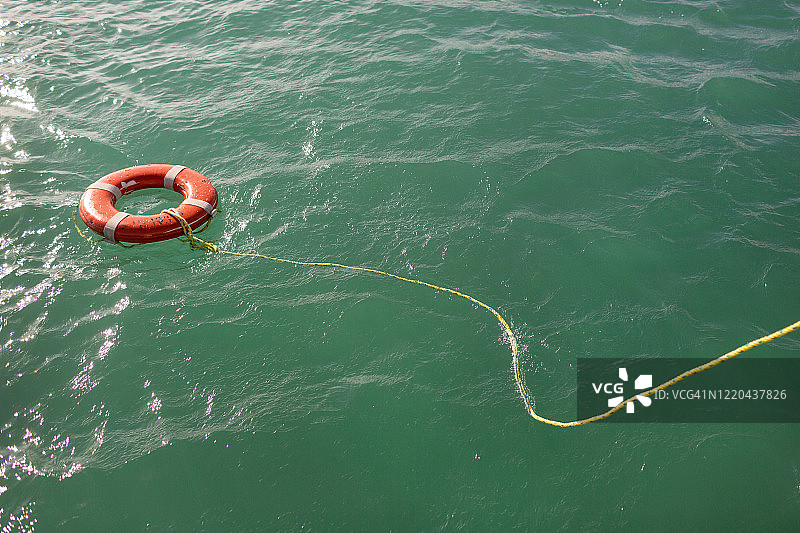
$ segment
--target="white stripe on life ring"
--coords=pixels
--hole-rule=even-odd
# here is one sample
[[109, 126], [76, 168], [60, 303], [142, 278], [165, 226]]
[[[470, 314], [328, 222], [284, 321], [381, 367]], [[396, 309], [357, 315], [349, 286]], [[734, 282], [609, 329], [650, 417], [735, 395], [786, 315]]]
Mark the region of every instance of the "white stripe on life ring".
[[122, 195], [122, 191], [117, 187], [111, 184], [99, 181], [94, 183], [87, 187], [87, 189], [96, 189], [105, 190], [112, 193], [115, 197], [115, 201], [119, 199]]
[[201, 208], [211, 217], [216, 215], [217, 211], [211, 204], [205, 201], [197, 199], [191, 198], [183, 200], [182, 205], [185, 204], [196, 206]]
[[103, 234], [106, 240], [113, 243], [117, 242], [115, 238], [115, 232], [117, 227], [122, 220], [130, 215], [124, 212], [118, 212], [108, 220], [103, 229]]
[[175, 165], [170, 169], [164, 177], [164, 188], [170, 190], [174, 190], [174, 183], [175, 179], [180, 172], [186, 168], [185, 166]]

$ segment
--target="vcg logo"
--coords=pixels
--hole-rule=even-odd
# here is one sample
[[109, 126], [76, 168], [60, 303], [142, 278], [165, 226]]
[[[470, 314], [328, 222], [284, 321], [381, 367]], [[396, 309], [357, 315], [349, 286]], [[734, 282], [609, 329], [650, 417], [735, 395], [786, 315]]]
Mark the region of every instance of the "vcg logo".
[[[624, 382], [628, 382], [628, 374], [626, 368], [622, 367], [618, 369], [618, 374], [621, 382], [613, 383], [591, 383], [595, 394], [603, 393], [616, 396], [608, 399], [608, 408], [614, 408], [625, 400], [624, 391]], [[645, 375], [639, 375], [634, 382], [634, 390], [646, 390], [652, 388], [652, 375], [649, 374]], [[652, 402], [651, 398], [644, 396], [636, 395], [636, 399], [645, 407], [649, 406]], [[632, 413], [635, 411], [635, 403], [631, 402], [626, 405], [626, 413]]]

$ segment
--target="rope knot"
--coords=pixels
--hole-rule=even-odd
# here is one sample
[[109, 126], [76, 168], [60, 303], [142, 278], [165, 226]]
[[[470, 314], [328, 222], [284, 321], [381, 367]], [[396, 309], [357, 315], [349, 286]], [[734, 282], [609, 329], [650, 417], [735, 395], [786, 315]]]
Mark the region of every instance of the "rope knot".
[[202, 250], [208, 252], [216, 253], [220, 251], [217, 245], [208, 242], [194, 236], [193, 231], [189, 224], [178, 212], [175, 208], [169, 208], [162, 211], [162, 213], [169, 215], [178, 221], [182, 228], [187, 242], [188, 242], [192, 250]]

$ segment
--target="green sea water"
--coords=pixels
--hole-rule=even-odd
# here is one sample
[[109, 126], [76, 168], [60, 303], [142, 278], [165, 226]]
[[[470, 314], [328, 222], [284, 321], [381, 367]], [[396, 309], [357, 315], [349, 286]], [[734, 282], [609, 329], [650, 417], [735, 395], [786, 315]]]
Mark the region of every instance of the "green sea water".
[[[126, 0], [113, 2], [1, 0], [0, 13], [0, 531], [793, 531], [800, 525], [800, 430], [793, 424], [597, 424], [571, 429], [552, 428], [529, 418], [513, 378], [510, 347], [494, 316], [458, 297], [374, 275], [193, 252], [177, 240], [127, 249], [81, 240], [73, 225], [72, 212], [87, 185], [109, 172], [143, 163], [182, 163], [208, 176], [218, 189], [222, 211], [205, 234], [227, 250], [375, 268], [460, 290], [498, 309], [520, 339], [525, 382], [540, 415], [567, 421], [576, 415], [575, 365], [578, 358], [664, 357], [711, 358], [800, 318], [800, 231], [800, 4], [796, 1], [488, 0], [261, 2], [254, 0]], [[130, 212], [151, 213], [178, 204], [178, 194], [148, 190], [123, 198], [117, 205]], [[800, 357], [800, 336], [794, 334], [747, 353], [746, 357]]]

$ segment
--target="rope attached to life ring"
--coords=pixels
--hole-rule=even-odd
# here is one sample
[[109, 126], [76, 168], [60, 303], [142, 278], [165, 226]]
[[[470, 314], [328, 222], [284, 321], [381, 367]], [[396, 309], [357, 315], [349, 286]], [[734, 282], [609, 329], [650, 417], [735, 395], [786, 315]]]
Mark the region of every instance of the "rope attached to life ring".
[[[727, 353], [684, 372], [673, 378], [648, 390], [639, 393], [623, 401], [607, 411], [585, 419], [563, 422], [544, 417], [535, 412], [535, 403], [525, 385], [519, 359], [519, 345], [515, 334], [505, 319], [496, 309], [469, 295], [453, 289], [371, 268], [346, 265], [328, 262], [311, 262], [273, 257], [256, 253], [245, 253], [222, 250], [216, 245], [196, 237], [195, 234], [207, 228], [208, 224], [198, 231], [194, 233], [187, 221], [172, 207], [161, 212], [171, 216], [177, 220], [183, 229], [186, 241], [192, 250], [196, 250], [242, 257], [252, 257], [277, 262], [301, 266], [338, 268], [360, 272], [376, 274], [405, 282], [419, 285], [458, 296], [489, 311], [498, 321], [503, 331], [504, 338], [510, 345], [512, 353], [512, 367], [516, 384], [527, 411], [531, 417], [540, 422], [557, 427], [574, 427], [584, 425], [607, 418], [641, 396], [651, 396], [657, 392], [672, 386], [690, 376], [707, 370], [750, 349], [781, 337], [800, 328], [800, 320], [768, 335], [753, 340]], [[85, 236], [80, 230], [74, 216], [76, 228], [82, 237], [92, 242], [97, 242]]]

